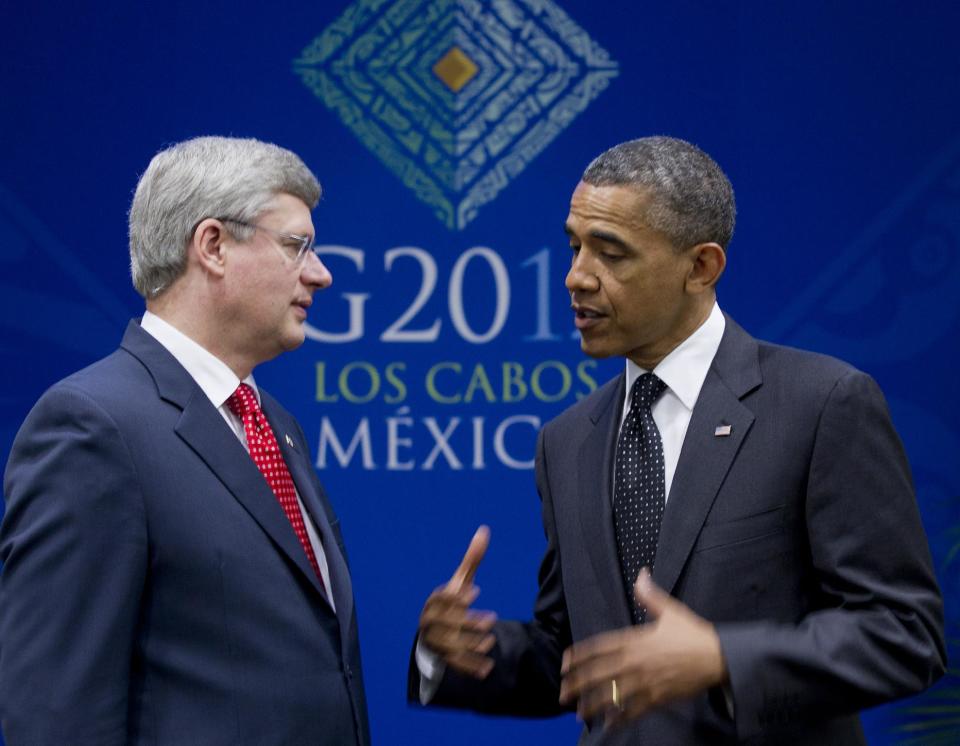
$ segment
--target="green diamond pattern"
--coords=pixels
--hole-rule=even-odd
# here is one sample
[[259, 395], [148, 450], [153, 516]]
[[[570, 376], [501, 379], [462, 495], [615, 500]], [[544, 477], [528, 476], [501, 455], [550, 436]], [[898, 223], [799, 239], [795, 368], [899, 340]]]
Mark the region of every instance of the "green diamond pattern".
[[[304, 49], [293, 65], [296, 74], [391, 171], [451, 229], [462, 229], [610, 84], [619, 66], [552, 0], [357, 0]], [[437, 77], [432, 67], [456, 46], [478, 69], [457, 93]]]

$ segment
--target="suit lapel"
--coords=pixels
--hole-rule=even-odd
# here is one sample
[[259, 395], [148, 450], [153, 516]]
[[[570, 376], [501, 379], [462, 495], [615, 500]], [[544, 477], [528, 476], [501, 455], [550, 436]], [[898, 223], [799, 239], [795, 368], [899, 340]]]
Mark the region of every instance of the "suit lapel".
[[592, 425], [580, 449], [578, 460], [578, 490], [581, 528], [583, 535], [583, 544], [592, 564], [601, 590], [613, 614], [614, 627], [630, 625], [630, 614], [622, 582], [611, 582], [612, 578], [619, 579], [622, 575], [618, 557], [613, 521], [611, 488], [614, 455], [619, 423], [619, 407], [624, 395], [625, 377], [622, 373], [616, 383], [610, 386], [607, 395], [601, 398], [589, 419]]
[[662, 522], [653, 576], [657, 584], [669, 592], [673, 590], [725, 477], [754, 421], [754, 414], [741, 402], [741, 398], [761, 384], [757, 343], [728, 317], [723, 339], [702, 387], [687, 430]]
[[312, 474], [312, 465], [297, 445], [297, 441], [289, 432], [295, 428], [275, 417], [273, 402], [264, 396], [264, 412], [274, 430], [283, 456], [302, 500], [320, 537], [327, 564], [337, 616], [345, 635], [353, 609], [353, 595], [348, 566], [331, 524], [332, 513], [326, 496]]
[[266, 481], [239, 441], [198, 386], [186, 405], [175, 429], [178, 434], [198, 455], [217, 476], [283, 553], [290, 559], [317, 590], [322, 593], [319, 581], [286, 515]]
[[[164, 347], [140, 327], [135, 320], [128, 325], [121, 347], [139, 359], [150, 372], [157, 386], [159, 396], [182, 410], [175, 431], [198, 455], [278, 547], [327, 601], [314, 571], [281, 506], [255, 464], [222, 417], [193, 379]], [[285, 438], [280, 434], [281, 448]]]

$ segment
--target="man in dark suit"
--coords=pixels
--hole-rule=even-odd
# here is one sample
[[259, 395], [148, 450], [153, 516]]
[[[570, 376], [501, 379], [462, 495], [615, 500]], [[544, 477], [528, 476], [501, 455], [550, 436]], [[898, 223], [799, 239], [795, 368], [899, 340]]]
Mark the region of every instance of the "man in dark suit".
[[369, 735], [351, 583], [338, 522], [311, 466], [308, 445], [297, 422], [251, 377], [254, 366], [304, 342], [303, 325], [314, 293], [333, 280], [314, 252], [311, 210], [318, 202], [321, 186], [295, 153], [254, 140], [207, 137], [182, 142], [157, 154], [140, 180], [130, 209], [130, 254], [134, 284], [146, 300], [147, 313], [129, 325], [117, 352], [51, 387], [31, 411], [15, 440], [5, 474], [6, 513], [0, 534], [0, 721], [8, 746], [143, 744], [337, 744], [368, 744]]
[[680, 140], [656, 136], [621, 144], [591, 162], [573, 195], [566, 227], [573, 255], [566, 282], [584, 351], [593, 357], [625, 356], [626, 371], [543, 427], [538, 443], [536, 473], [547, 543], [532, 622], [496, 622], [491, 614], [470, 609], [477, 592], [471, 581], [488, 543], [488, 531], [481, 527], [451, 581], [433, 593], [423, 609], [410, 680], [410, 697], [424, 703], [519, 715], [550, 715], [574, 706], [585, 723], [582, 743], [705, 744], [863, 744], [857, 710], [923, 690], [944, 671], [943, 609], [902, 446], [894, 431], [882, 394], [869, 376], [836, 359], [756, 341], [718, 309], [715, 292], [734, 225], [734, 196], [727, 178], [707, 154]]

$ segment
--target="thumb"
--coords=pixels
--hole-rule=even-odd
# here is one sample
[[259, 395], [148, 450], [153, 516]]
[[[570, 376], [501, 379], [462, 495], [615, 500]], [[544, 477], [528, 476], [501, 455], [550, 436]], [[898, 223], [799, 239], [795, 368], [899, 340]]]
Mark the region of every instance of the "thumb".
[[673, 601], [672, 597], [654, 583], [648, 568], [642, 568], [634, 585], [634, 593], [637, 604], [641, 607], [646, 608], [648, 619], [656, 619], [663, 615]]

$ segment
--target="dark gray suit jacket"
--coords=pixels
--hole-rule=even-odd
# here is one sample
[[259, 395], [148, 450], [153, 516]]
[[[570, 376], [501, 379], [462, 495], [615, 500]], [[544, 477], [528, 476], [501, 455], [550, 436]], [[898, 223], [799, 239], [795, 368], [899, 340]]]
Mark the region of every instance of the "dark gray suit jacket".
[[0, 719], [8, 746], [148, 744], [251, 744], [368, 744], [369, 735], [351, 583], [338, 524], [311, 464], [307, 443], [296, 421], [264, 391], [261, 400], [301, 497], [321, 537], [330, 570], [336, 615], [276, 498], [238, 439], [193, 379], [156, 340], [131, 321], [118, 352], [50, 388], [30, 413], [15, 440], [5, 474], [6, 513], [0, 532]]
[[[728, 317], [725, 333], [693, 412], [664, 514], [653, 576], [656, 583], [716, 625], [729, 671], [735, 718], [730, 718], [719, 690], [658, 710], [630, 727], [604, 734], [601, 723], [587, 724], [582, 743], [695, 744], [759, 743], [816, 745], [864, 743], [856, 711], [925, 688], [941, 674], [945, 664], [942, 607], [904, 453], [880, 391], [871, 378], [836, 359], [755, 341]], [[495, 670], [479, 683], [448, 671], [432, 704], [519, 715], [557, 714], [561, 654], [571, 642], [631, 624], [617, 557], [612, 515], [611, 480], [624, 385], [622, 375], [545, 425], [539, 438], [536, 472], [548, 545], [539, 576], [540, 587], [531, 623], [498, 622]], [[719, 425], [730, 425], [728, 437], [714, 434]], [[419, 680], [411, 670], [410, 696]]]

